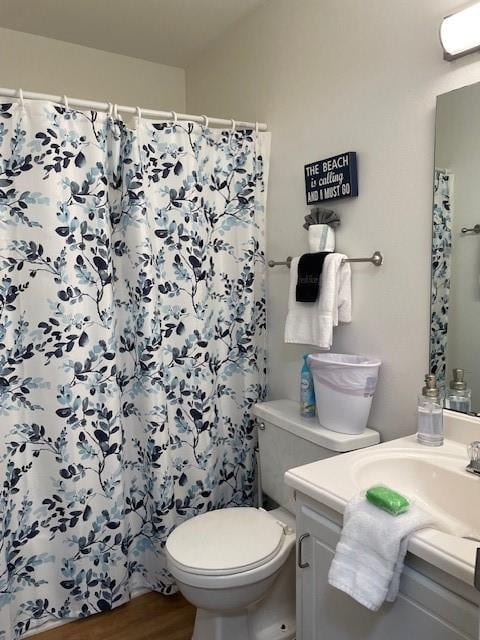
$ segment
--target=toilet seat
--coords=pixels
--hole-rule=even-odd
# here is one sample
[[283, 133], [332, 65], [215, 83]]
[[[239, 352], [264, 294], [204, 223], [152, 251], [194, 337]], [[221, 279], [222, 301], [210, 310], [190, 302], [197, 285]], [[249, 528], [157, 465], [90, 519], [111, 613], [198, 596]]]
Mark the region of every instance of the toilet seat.
[[167, 554], [176, 567], [184, 572], [205, 576], [228, 576], [253, 570], [266, 564], [276, 556], [284, 541], [285, 527], [263, 510], [250, 507], [238, 507], [217, 510], [197, 516], [183, 523], [169, 535], [166, 545]]
[[[200, 516], [196, 516], [178, 527], [169, 535], [165, 548], [168, 568], [177, 582], [192, 587], [206, 589], [226, 589], [246, 586], [267, 578], [280, 569], [294, 548], [295, 542], [295, 531], [278, 520], [272, 515], [260, 509], [255, 509], [247, 507], [239, 507], [232, 509], [222, 509], [216, 512], [209, 512]], [[237, 562], [236, 571], [231, 569], [233, 563], [230, 561], [230, 570], [223, 567], [200, 569], [188, 565], [184, 552], [185, 546], [180, 543], [176, 545], [171, 543], [179, 534], [174, 537], [174, 534], [189, 523], [216, 513], [227, 513], [236, 512], [235, 517], [241, 518], [246, 509], [262, 514], [256, 521], [270, 527], [271, 523], [275, 523], [275, 530], [280, 536], [280, 542], [274, 551], [273, 542], [270, 552], [261, 560], [257, 554], [256, 560], [241, 568]], [[237, 536], [236, 546], [244, 546], [246, 541], [244, 538], [240, 543]], [[197, 528], [191, 523], [192, 532]]]

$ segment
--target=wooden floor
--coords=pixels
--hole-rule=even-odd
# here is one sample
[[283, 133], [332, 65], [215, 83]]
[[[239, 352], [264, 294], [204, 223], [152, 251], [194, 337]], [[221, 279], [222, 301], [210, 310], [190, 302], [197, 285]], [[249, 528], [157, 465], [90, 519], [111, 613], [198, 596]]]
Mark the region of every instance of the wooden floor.
[[33, 640], [191, 640], [195, 613], [195, 609], [179, 594], [167, 597], [157, 593], [152, 592], [134, 599], [130, 602], [111, 611], [94, 615], [33, 636]]

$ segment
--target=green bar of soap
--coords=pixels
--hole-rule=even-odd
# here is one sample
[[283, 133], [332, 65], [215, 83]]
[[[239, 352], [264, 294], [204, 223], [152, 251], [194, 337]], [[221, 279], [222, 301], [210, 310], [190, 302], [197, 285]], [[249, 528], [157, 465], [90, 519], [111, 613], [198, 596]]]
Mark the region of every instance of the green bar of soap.
[[366, 497], [369, 502], [395, 516], [406, 512], [410, 506], [408, 499], [395, 491], [384, 486], [375, 486], [366, 491]]

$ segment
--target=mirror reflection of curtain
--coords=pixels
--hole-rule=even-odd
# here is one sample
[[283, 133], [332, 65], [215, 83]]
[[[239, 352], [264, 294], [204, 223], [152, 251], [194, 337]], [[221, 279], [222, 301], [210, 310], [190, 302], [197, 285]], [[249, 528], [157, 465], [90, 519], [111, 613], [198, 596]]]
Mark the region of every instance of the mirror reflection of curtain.
[[431, 315], [430, 371], [436, 374], [438, 382], [445, 384], [446, 374], [447, 342], [451, 263], [452, 239], [452, 217], [453, 175], [442, 169], [436, 169], [434, 176], [433, 227]]

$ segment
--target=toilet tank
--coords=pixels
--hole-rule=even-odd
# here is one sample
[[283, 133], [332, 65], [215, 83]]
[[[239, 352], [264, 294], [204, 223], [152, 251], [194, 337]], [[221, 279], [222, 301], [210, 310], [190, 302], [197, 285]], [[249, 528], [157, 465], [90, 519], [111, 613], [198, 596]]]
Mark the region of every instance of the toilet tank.
[[266, 494], [281, 506], [292, 512], [295, 511], [293, 490], [284, 484], [284, 474], [289, 469], [357, 449], [378, 444], [380, 440], [379, 433], [368, 428], [361, 434], [351, 435], [335, 432], [322, 427], [315, 418], [304, 418], [300, 416], [298, 403], [285, 399], [256, 404], [253, 410], [258, 426], [259, 454], [260, 465], [259, 474], [262, 490]]

